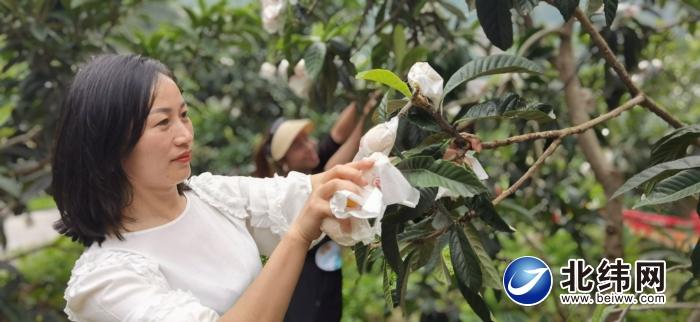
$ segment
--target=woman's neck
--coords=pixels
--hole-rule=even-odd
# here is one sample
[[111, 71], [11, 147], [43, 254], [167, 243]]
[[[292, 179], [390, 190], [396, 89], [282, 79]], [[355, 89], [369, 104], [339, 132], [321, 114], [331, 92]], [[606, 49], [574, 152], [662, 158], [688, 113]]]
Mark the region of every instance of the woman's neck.
[[159, 226], [167, 223], [175, 219], [184, 211], [187, 202], [186, 198], [178, 193], [177, 186], [170, 189], [146, 189], [138, 187], [133, 187], [132, 201], [130, 205], [126, 207], [124, 213], [125, 217], [133, 220], [125, 220], [124, 225], [127, 231], [136, 231], [143, 230]]

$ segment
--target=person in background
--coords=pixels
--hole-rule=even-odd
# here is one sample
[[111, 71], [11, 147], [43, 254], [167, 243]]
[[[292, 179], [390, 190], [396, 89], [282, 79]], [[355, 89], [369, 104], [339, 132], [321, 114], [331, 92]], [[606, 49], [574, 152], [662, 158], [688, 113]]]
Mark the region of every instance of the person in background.
[[[276, 175], [285, 175], [291, 171], [313, 174], [322, 172], [336, 165], [350, 162], [357, 152], [366, 116], [376, 103], [375, 95], [372, 94], [358, 117], [357, 105], [354, 101], [344, 109], [328, 134], [322, 135], [319, 144], [310, 135], [314, 129], [314, 124], [308, 119], [287, 120], [283, 118], [276, 119], [256, 152], [256, 170], [253, 176], [262, 177], [272, 177]], [[285, 322], [339, 322], [342, 314], [342, 279], [340, 247], [327, 237], [308, 252], [303, 269], [285, 317]]]

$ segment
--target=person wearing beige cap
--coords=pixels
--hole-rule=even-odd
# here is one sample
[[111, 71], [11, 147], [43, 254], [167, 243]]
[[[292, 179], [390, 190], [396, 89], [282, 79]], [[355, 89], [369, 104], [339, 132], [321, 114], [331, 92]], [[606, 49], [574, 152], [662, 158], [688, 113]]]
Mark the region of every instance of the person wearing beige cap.
[[[256, 154], [256, 177], [271, 177], [275, 174], [284, 175], [291, 171], [295, 171], [309, 174], [318, 173], [337, 165], [350, 162], [357, 152], [362, 133], [365, 116], [376, 103], [375, 95], [371, 95], [364, 107], [361, 115], [357, 118], [356, 103], [351, 103], [341, 112], [330, 133], [322, 136], [318, 145], [311, 135], [315, 125], [307, 119], [286, 120], [282, 118], [276, 120], [271, 127]], [[284, 320], [286, 322], [339, 322], [342, 314], [342, 279], [340, 247], [327, 237], [308, 252], [301, 275], [297, 284]]]

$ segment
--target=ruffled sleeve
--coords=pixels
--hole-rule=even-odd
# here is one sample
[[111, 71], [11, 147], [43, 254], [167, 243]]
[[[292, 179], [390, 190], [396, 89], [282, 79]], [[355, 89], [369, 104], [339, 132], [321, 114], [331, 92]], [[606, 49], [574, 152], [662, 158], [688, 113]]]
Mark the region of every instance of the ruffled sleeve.
[[247, 220], [248, 227], [261, 253], [265, 255], [269, 255], [287, 230], [304, 205], [312, 190], [310, 176], [297, 172], [290, 172], [287, 177], [277, 176], [273, 178], [258, 178], [214, 175], [206, 173], [190, 178], [187, 184], [201, 199], [224, 214], [235, 218]]
[[64, 295], [67, 304], [65, 311], [71, 321], [216, 321], [220, 316], [212, 309], [204, 306], [189, 292], [171, 288], [155, 262], [139, 254], [121, 250], [103, 250], [87, 252], [77, 261]]

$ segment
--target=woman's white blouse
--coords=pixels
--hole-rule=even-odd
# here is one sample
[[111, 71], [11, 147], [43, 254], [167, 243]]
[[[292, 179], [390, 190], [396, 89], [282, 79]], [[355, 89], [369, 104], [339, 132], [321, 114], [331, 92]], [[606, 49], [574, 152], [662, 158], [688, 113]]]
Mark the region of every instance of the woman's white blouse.
[[310, 176], [293, 172], [287, 176], [263, 179], [256, 178], [217, 176], [207, 173], [188, 179], [187, 185], [193, 190], [184, 192], [188, 202], [185, 209], [174, 221], [154, 228], [124, 234], [124, 241], [108, 237], [101, 247], [94, 244], [85, 251], [75, 264], [65, 294], [67, 304], [65, 311], [71, 321], [216, 321], [220, 315], [229, 309], [256, 277], [261, 269], [260, 254], [269, 255], [302, 207], [311, 192]]

